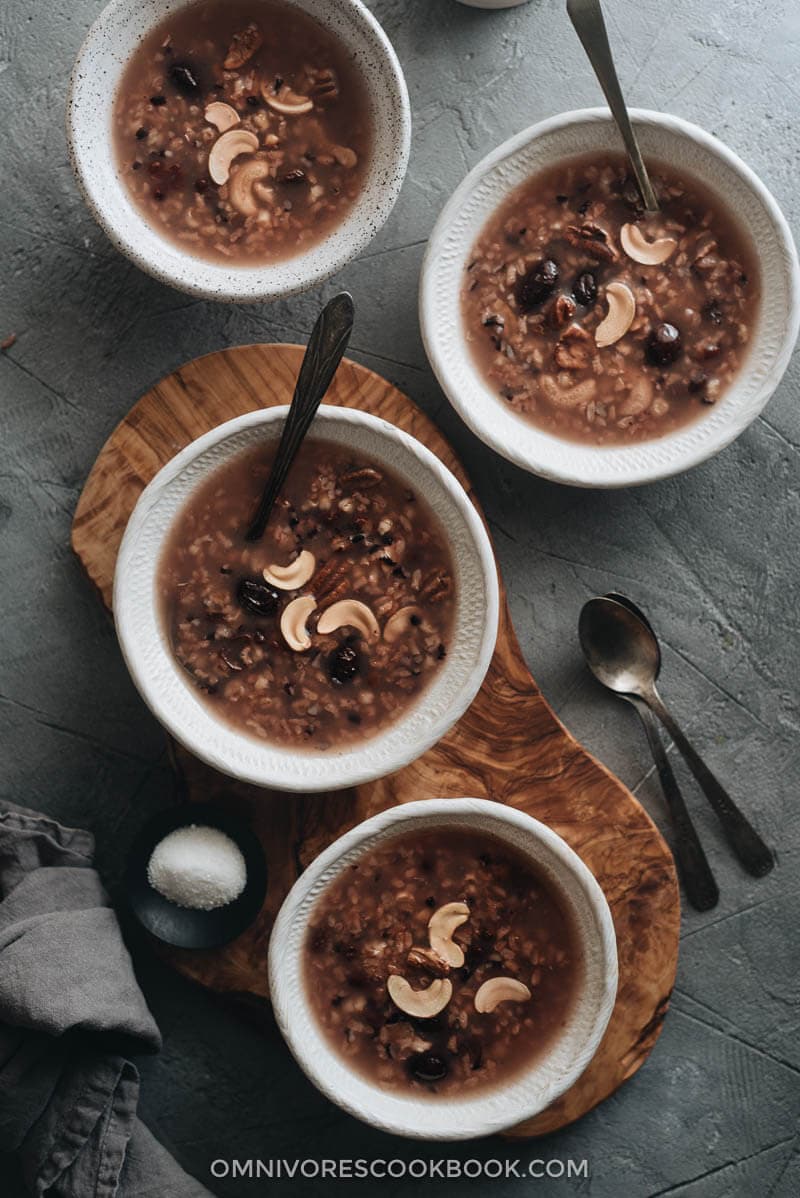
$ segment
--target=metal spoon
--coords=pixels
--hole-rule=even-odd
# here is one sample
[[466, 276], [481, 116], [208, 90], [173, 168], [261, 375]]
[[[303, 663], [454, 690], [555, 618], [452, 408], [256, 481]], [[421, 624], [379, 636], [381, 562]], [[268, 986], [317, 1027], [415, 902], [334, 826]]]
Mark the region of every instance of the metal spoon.
[[311, 333], [298, 377], [294, 394], [273, 465], [256, 512], [244, 538], [248, 541], [259, 541], [265, 531], [273, 506], [301, 444], [331, 383], [345, 351], [352, 331], [354, 316], [354, 305], [350, 293], [342, 292], [331, 299], [322, 310]]
[[600, 0], [567, 0], [567, 13], [581, 41], [603, 91], [624, 143], [647, 212], [659, 212], [659, 205], [650, 181], [629, 116], [613, 61], [602, 10]]
[[[680, 876], [689, 902], [698, 911], [710, 910], [718, 904], [719, 890], [660, 737], [655, 716], [641, 699], [634, 695], [622, 695], [638, 713], [645, 730], [673, 827], [674, 852]], [[649, 628], [649, 623], [641, 610], [625, 596], [612, 592], [607, 597], [625, 606]]]
[[588, 664], [599, 681], [617, 694], [638, 696], [659, 718], [683, 756], [720, 821], [729, 844], [747, 871], [758, 878], [766, 874], [774, 867], [774, 858], [770, 850], [686, 738], [660, 697], [655, 684], [660, 665], [660, 648], [650, 625], [641, 621], [629, 608], [610, 598], [594, 598], [584, 605], [579, 620], [579, 637]]

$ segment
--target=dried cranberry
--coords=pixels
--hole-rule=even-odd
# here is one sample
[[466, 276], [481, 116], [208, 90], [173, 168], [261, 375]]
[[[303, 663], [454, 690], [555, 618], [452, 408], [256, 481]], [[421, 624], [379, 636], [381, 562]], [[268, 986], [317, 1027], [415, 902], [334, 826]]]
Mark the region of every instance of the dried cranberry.
[[448, 1075], [449, 1069], [448, 1062], [442, 1054], [432, 1051], [425, 1051], [412, 1054], [408, 1059], [407, 1066], [412, 1078], [424, 1083], [434, 1083], [442, 1080]]
[[645, 350], [647, 361], [652, 365], [661, 367], [673, 364], [679, 356], [682, 348], [681, 336], [679, 330], [673, 325], [665, 322], [655, 327], [650, 334], [647, 340]]
[[578, 276], [573, 286], [572, 292], [574, 297], [578, 304], [587, 307], [595, 303], [597, 296], [597, 284], [595, 276], [591, 271], [585, 271]]
[[199, 90], [199, 83], [196, 70], [189, 62], [172, 63], [168, 72], [168, 76], [173, 85], [182, 93], [188, 95], [195, 95]]
[[138, 128], [135, 135], [137, 140], [142, 140], [148, 137], [149, 130], [143, 126]]
[[332, 651], [328, 657], [327, 666], [330, 679], [334, 684], [341, 685], [351, 681], [361, 670], [361, 656], [356, 648], [351, 643], [344, 643]]
[[531, 311], [538, 307], [552, 294], [559, 280], [559, 268], [556, 262], [551, 259], [544, 259], [529, 269], [517, 283], [516, 293], [517, 303], [523, 312]]
[[622, 199], [637, 216], [643, 214], [644, 208], [642, 197], [634, 177], [630, 175], [626, 175], [622, 181], [620, 187], [620, 194]]
[[273, 616], [277, 610], [279, 599], [278, 592], [268, 585], [265, 581], [254, 578], [241, 578], [238, 584], [236, 592], [237, 600], [242, 608], [259, 616]]

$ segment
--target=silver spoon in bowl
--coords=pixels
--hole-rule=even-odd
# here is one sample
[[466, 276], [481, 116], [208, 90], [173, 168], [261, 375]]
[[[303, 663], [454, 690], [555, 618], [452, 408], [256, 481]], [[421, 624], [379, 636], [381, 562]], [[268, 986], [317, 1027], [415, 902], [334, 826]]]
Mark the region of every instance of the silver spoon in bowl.
[[326, 304], [314, 325], [299, 372], [295, 390], [271, 471], [268, 477], [257, 509], [245, 534], [246, 541], [257, 541], [263, 536], [274, 504], [302, 442], [331, 383], [347, 347], [352, 330], [354, 317], [354, 305], [350, 293], [340, 292]]
[[647, 213], [659, 212], [659, 205], [640, 151], [621, 89], [612, 56], [600, 0], [567, 0], [567, 12], [591, 63], [623, 140]]
[[[695, 910], [704, 911], [714, 908], [719, 901], [719, 890], [658, 731], [656, 718], [642, 699], [633, 694], [621, 696], [631, 703], [642, 721], [673, 827], [673, 846], [679, 873], [688, 900]], [[624, 605], [652, 631], [649, 621], [634, 602], [619, 593], [612, 592], [605, 597]]]
[[746, 870], [755, 877], [763, 877], [775, 866], [773, 854], [687, 739], [662, 700], [655, 685], [660, 665], [660, 647], [651, 626], [626, 606], [611, 598], [593, 598], [583, 606], [579, 620], [579, 639], [589, 667], [602, 684], [624, 697], [635, 696], [642, 700], [661, 721], [691, 770], [718, 818], [731, 848]]

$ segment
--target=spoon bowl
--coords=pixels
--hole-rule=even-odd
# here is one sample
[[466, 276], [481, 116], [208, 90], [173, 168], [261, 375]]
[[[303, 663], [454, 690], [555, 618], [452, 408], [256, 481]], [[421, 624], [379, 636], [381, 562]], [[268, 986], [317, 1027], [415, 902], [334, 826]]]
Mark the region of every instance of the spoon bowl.
[[639, 618], [629, 605], [608, 597], [590, 599], [581, 611], [579, 619], [579, 639], [590, 669], [597, 679], [609, 689], [627, 699], [633, 696], [647, 705], [664, 726], [695, 777], [718, 818], [731, 848], [746, 870], [755, 877], [764, 877], [774, 867], [774, 856], [769, 848], [689, 741], [659, 695], [656, 682], [660, 667], [660, 650], [656, 636], [648, 621]]
[[[632, 693], [623, 693], [622, 697], [631, 704], [642, 722], [654, 761], [673, 830], [673, 849], [679, 874], [688, 900], [696, 910], [707, 911], [716, 906], [719, 899], [719, 890], [660, 736], [655, 715], [642, 697]], [[650, 635], [657, 654], [655, 676], [659, 674], [661, 662], [660, 649], [653, 629], [644, 613], [633, 601], [618, 593], [612, 591], [604, 598], [618, 604], [633, 615]], [[587, 620], [593, 620], [591, 611]], [[607, 611], [604, 605], [599, 611]]]
[[579, 618], [579, 638], [588, 665], [594, 675], [604, 686], [618, 694], [644, 695], [654, 684], [660, 670], [661, 658], [659, 646], [651, 627], [617, 598], [594, 598], [584, 605]]

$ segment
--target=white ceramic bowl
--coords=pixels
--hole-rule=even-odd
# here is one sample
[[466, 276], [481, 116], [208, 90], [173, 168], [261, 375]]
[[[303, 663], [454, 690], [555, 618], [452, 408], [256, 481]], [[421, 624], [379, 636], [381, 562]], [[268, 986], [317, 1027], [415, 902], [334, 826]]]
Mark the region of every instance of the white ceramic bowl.
[[142, 216], [119, 173], [113, 141], [112, 114], [115, 93], [122, 73], [141, 38], [168, 15], [195, 0], [112, 0], [95, 21], [80, 51], [70, 80], [67, 104], [67, 141], [71, 161], [89, 210], [118, 249], [140, 267], [163, 282], [202, 298], [239, 302], [265, 301], [309, 289], [324, 280], [361, 252], [386, 221], [400, 190], [407, 166], [410, 144], [411, 116], [406, 85], [398, 59], [385, 33], [361, 0], [290, 0], [334, 33], [347, 46], [365, 82], [374, 127], [372, 158], [360, 197], [343, 222], [322, 241], [296, 257], [271, 264], [249, 267], [204, 261], [165, 238]]
[[289, 407], [282, 406], [247, 414], [225, 423], [191, 443], [158, 473], [140, 496], [123, 537], [115, 572], [113, 606], [119, 643], [134, 682], [156, 717], [179, 743], [217, 770], [256, 785], [290, 791], [310, 792], [348, 787], [393, 772], [422, 754], [460, 718], [478, 691], [490, 663], [496, 640], [499, 602], [497, 573], [490, 540], [474, 507], [453, 474], [422, 444], [384, 420], [354, 409], [322, 406], [315, 419], [314, 434], [385, 464], [427, 500], [447, 532], [456, 574], [457, 593], [453, 632], [442, 667], [414, 705], [392, 725], [361, 743], [338, 750], [301, 752], [248, 736], [213, 714], [174, 659], [160, 614], [156, 590], [159, 556], [177, 513], [210, 472], [250, 445], [277, 440]]
[[[576, 853], [550, 828], [516, 809], [483, 799], [426, 799], [391, 808], [357, 826], [324, 851], [299, 877], [283, 904], [274, 925], [269, 950], [269, 984], [276, 1020], [293, 1054], [314, 1084], [330, 1099], [355, 1116], [383, 1130], [422, 1139], [467, 1139], [494, 1133], [537, 1114], [569, 1088], [586, 1068], [599, 1046], [615, 1004], [617, 985], [617, 950], [612, 917], [602, 890]], [[554, 883], [572, 914], [584, 960], [584, 976], [569, 1022], [545, 1055], [509, 1084], [463, 1098], [423, 1098], [382, 1090], [352, 1070], [329, 1043], [315, 1018], [303, 977], [304, 940], [311, 913], [321, 893], [338, 874], [380, 841], [415, 830], [446, 825], [485, 832], [512, 844]]]
[[517, 186], [538, 172], [574, 155], [622, 149], [611, 115], [605, 108], [565, 113], [532, 126], [494, 150], [468, 174], [445, 207], [433, 231], [423, 265], [420, 293], [420, 318], [427, 355], [441, 385], [465, 422], [487, 445], [521, 467], [551, 480], [586, 487], [617, 487], [641, 484], [676, 474], [714, 455], [738, 436], [764, 408], [786, 369], [800, 326], [800, 273], [793, 238], [777, 203], [755, 174], [723, 143], [696, 126], [672, 116], [636, 109], [631, 113], [644, 154], [686, 170], [722, 197], [756, 245], [762, 273], [763, 297], [748, 356], [739, 375], [719, 403], [693, 423], [668, 436], [630, 446], [602, 448], [564, 440], [530, 425], [498, 397], [483, 379], [466, 340], [460, 313], [460, 298], [465, 269], [475, 241], [488, 218]]

